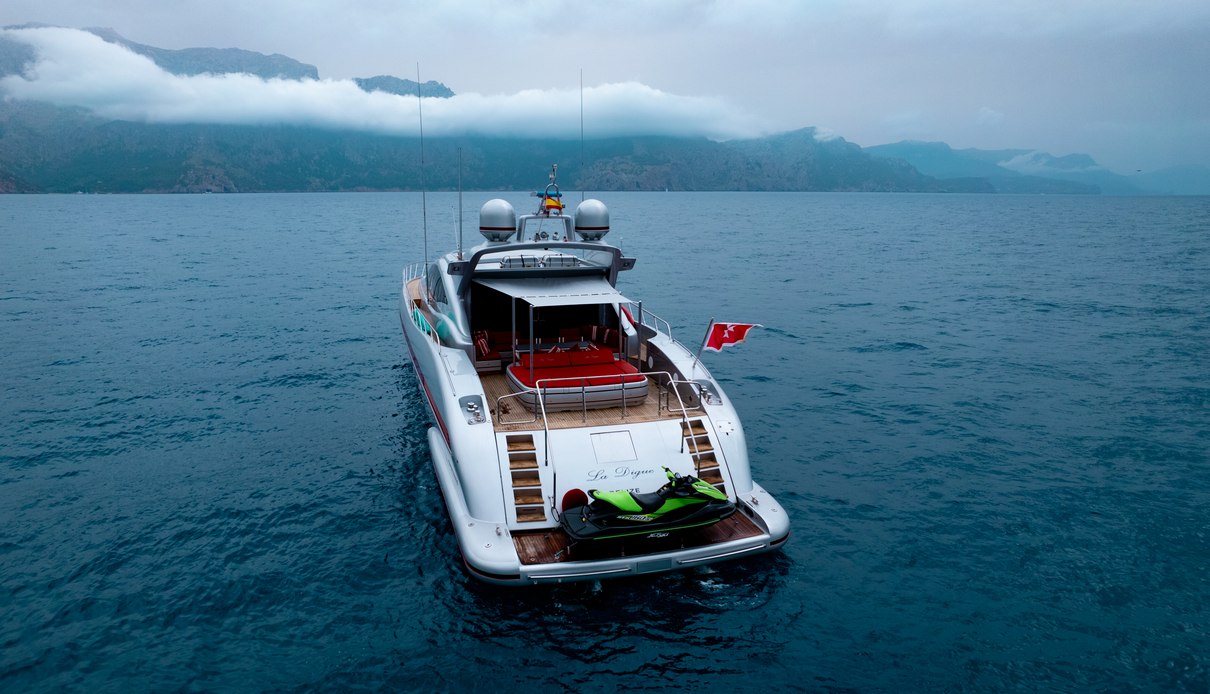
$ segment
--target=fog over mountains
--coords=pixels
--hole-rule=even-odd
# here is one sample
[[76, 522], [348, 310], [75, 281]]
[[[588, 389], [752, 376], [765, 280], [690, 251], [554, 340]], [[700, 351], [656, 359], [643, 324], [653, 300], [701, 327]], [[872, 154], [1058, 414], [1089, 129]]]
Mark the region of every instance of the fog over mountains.
[[388, 74], [350, 80], [322, 80], [316, 68], [289, 57], [232, 48], [163, 49], [130, 42], [111, 29], [82, 30], [25, 26], [0, 29], [0, 192], [220, 192], [420, 189], [422, 182], [419, 160], [420, 100], [423, 104], [426, 163], [424, 185], [430, 188], [455, 188], [461, 151], [463, 186], [469, 189], [526, 189], [541, 181], [551, 162], [558, 162], [565, 186], [593, 190], [760, 190], [1139, 194], [1143, 193], [1210, 194], [1210, 171], [1200, 167], [1136, 176], [1116, 175], [1083, 154], [1057, 156], [1026, 149], [956, 150], [943, 143], [903, 142], [864, 148], [813, 128], [774, 134], [763, 133], [759, 119], [716, 100], [670, 95], [636, 83], [602, 85], [579, 92], [539, 90], [504, 96], [458, 94], [438, 81], [418, 83]]

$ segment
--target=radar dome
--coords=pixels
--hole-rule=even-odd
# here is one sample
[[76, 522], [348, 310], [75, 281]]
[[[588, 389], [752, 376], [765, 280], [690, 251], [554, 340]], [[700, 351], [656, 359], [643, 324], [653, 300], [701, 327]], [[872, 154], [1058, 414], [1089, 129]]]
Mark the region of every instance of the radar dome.
[[604, 203], [595, 199], [586, 199], [578, 205], [575, 212], [575, 230], [582, 239], [588, 241], [598, 241], [609, 232], [609, 212]]
[[490, 242], [503, 242], [508, 240], [516, 230], [516, 215], [514, 209], [510, 203], [502, 199], [494, 199], [487, 201], [480, 209], [480, 233]]

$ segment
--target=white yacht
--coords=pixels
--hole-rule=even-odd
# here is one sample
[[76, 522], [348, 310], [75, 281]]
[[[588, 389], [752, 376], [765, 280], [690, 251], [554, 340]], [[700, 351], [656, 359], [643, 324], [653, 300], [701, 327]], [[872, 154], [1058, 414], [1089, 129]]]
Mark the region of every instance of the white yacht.
[[[609, 212], [602, 202], [589, 198], [567, 215], [553, 172], [534, 213], [518, 215], [508, 201], [496, 199], [483, 204], [478, 221], [483, 244], [404, 269], [399, 314], [414, 369], [435, 423], [427, 432], [432, 461], [466, 568], [477, 578], [496, 584], [529, 584], [592, 580], [681, 569], [748, 556], [778, 548], [789, 538], [789, 523], [783, 508], [753, 480], [744, 433], [734, 406], [694, 352], [673, 338], [669, 323], [618, 292], [618, 277], [637, 262], [604, 240], [609, 231]], [[587, 515], [611, 501], [618, 507], [595, 531]], [[693, 491], [673, 490], [684, 479], [698, 485]], [[661, 504], [669, 494], [692, 497]]]

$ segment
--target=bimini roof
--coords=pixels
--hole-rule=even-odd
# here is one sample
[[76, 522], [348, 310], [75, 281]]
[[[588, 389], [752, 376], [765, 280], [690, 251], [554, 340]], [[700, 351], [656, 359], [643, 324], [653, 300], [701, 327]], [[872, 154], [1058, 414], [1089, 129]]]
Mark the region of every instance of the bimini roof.
[[488, 287], [512, 297], [521, 299], [536, 307], [570, 305], [584, 305], [626, 303], [631, 303], [602, 277], [562, 277], [560, 278], [528, 278], [506, 279], [487, 278], [475, 279], [475, 283]]

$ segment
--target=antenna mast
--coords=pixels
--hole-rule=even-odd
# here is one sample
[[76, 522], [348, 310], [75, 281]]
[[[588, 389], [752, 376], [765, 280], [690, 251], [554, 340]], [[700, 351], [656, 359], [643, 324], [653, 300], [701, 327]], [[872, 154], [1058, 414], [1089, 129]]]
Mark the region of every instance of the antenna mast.
[[581, 179], [581, 200], [583, 203], [585, 194], [584, 187], [585, 178], [584, 133], [584, 98], [583, 75], [583, 70], [581, 67], [580, 74], [580, 113], [581, 147], [581, 171], [580, 175]]
[[462, 195], [463, 191], [462, 176], [462, 149], [460, 146], [458, 149], [458, 247], [457, 256], [458, 260], [462, 260], [463, 256], [463, 210]]
[[420, 174], [422, 194], [422, 226], [424, 238], [424, 261], [426, 265], [426, 275], [428, 258], [427, 245], [427, 213], [425, 167], [423, 124], [423, 114], [419, 62], [416, 66], [420, 145]]

